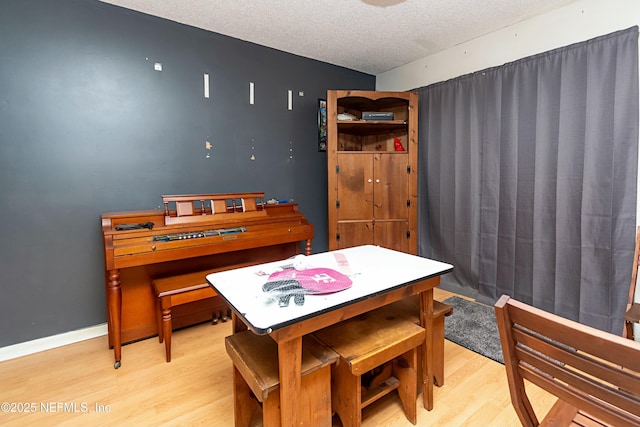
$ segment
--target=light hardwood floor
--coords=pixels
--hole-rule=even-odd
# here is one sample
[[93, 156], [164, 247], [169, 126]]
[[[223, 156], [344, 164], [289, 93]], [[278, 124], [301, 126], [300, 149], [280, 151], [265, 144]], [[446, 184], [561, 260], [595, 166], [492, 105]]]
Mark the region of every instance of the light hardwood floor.
[[[9, 408], [20, 412], [8, 412], [5, 403], [0, 412], [0, 426], [233, 426], [231, 363], [224, 349], [223, 338], [231, 332], [231, 322], [214, 325], [204, 324], [174, 332], [172, 343], [172, 363], [165, 363], [164, 347], [154, 338], [123, 346], [122, 368], [113, 369], [113, 352], [108, 349], [106, 336], [0, 363], [0, 402], [9, 402]], [[445, 345], [445, 386], [435, 389], [434, 410], [423, 410], [419, 397], [418, 426], [520, 426], [519, 421], [511, 405], [504, 366], [447, 341]], [[365, 409], [362, 426], [412, 426], [404, 416], [397, 395], [393, 394]], [[545, 411], [552, 405], [554, 398], [532, 385], [535, 409]], [[444, 300], [452, 294], [436, 288], [435, 299]]]

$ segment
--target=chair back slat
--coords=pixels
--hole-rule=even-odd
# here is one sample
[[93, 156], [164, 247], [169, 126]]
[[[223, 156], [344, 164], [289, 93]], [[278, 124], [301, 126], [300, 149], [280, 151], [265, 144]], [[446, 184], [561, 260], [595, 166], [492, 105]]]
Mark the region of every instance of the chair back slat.
[[[587, 372], [607, 383], [620, 385], [620, 387], [640, 396], [640, 383], [637, 376], [632, 374], [629, 370], [622, 370], [618, 366], [603, 361], [601, 356], [584, 354], [571, 347], [562, 345], [556, 342], [548, 342], [528, 332], [522, 331], [517, 324], [514, 328], [515, 338], [519, 344], [516, 348], [520, 359], [535, 366], [536, 360], [543, 364], [551, 370], [556, 369], [556, 375], [564, 381], [568, 381], [581, 372]], [[550, 363], [549, 359], [572, 367], [576, 370], [567, 371], [566, 369], [558, 370], [555, 365]], [[541, 360], [537, 358], [532, 359], [535, 355], [534, 350], [547, 357]]]

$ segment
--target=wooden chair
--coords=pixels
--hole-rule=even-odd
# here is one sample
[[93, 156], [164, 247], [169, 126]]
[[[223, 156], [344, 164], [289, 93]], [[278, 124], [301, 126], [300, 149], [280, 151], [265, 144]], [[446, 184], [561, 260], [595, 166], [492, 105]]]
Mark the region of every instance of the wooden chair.
[[[347, 320], [313, 333], [316, 337], [340, 355], [340, 362], [332, 367], [332, 379], [331, 396], [333, 409], [338, 415], [344, 427], [360, 426], [362, 409], [391, 392], [397, 389], [407, 419], [413, 424], [417, 423], [418, 349], [425, 341], [425, 330], [411, 320], [379, 316], [373, 311]], [[363, 377], [369, 379], [368, 383], [363, 382]]]
[[[574, 322], [532, 307], [503, 295], [495, 304], [495, 308], [512, 403], [523, 426], [551, 425], [556, 426], [577, 425], [640, 426], [640, 344], [633, 341]], [[524, 378], [558, 397], [557, 401], [540, 423], [527, 396]]]
[[627, 306], [624, 318], [625, 326], [623, 333], [626, 338], [635, 339], [634, 334], [634, 324], [640, 323], [640, 303], [635, 303], [635, 298], [636, 286], [638, 278], [638, 269], [640, 253], [640, 227], [638, 227], [637, 231], [631, 280]]
[[[257, 410], [262, 407], [263, 427], [281, 426], [279, 383], [279, 375], [277, 345], [270, 336], [259, 336], [247, 330], [225, 337], [225, 349], [233, 362], [234, 406], [235, 427], [249, 426]], [[331, 366], [339, 361], [339, 356], [333, 351], [311, 336], [304, 336], [302, 347], [302, 370], [301, 389], [303, 393], [296, 402], [300, 409], [300, 413], [305, 415], [300, 425], [312, 426], [331, 425], [332, 414], [331, 405]]]

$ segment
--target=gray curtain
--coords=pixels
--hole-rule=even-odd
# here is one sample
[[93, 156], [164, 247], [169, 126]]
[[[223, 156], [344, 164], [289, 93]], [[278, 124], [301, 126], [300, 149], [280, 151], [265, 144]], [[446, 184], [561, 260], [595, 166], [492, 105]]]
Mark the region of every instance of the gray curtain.
[[444, 288], [471, 290], [481, 302], [493, 304], [502, 293], [590, 326], [620, 334], [631, 274], [636, 222], [638, 143], [638, 27], [622, 31], [416, 90], [419, 94], [420, 217], [419, 254], [454, 264], [454, 272], [442, 278]]

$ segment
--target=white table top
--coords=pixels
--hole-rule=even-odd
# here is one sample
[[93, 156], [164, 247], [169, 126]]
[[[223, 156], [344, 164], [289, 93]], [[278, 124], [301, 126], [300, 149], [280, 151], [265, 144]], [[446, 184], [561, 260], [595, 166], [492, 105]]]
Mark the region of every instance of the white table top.
[[[263, 292], [262, 287], [271, 273], [291, 267], [293, 260], [289, 259], [210, 274], [206, 278], [211, 285], [243, 319], [249, 328], [258, 334], [265, 334], [303, 319], [309, 318], [402, 286], [450, 272], [454, 267], [449, 264], [372, 245], [367, 245], [311, 255], [305, 258], [307, 268], [318, 267], [330, 268], [345, 274], [352, 280], [352, 286], [345, 290], [329, 294], [305, 295], [304, 305], [296, 305], [292, 299], [288, 307], [280, 307], [278, 303]], [[339, 264], [335, 257], [336, 253], [344, 255], [348, 263], [348, 267]]]

